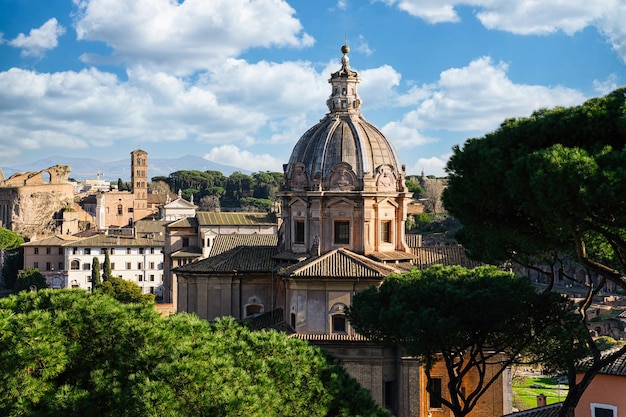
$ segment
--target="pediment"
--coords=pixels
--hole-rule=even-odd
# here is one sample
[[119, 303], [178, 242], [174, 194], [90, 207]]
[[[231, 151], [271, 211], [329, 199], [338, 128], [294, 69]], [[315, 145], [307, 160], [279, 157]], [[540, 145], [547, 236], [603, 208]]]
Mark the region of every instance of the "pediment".
[[169, 209], [193, 209], [197, 208], [197, 206], [190, 202], [182, 198], [179, 198], [175, 200], [165, 205], [164, 204], [164, 208]]
[[326, 253], [319, 257], [306, 259], [307, 260], [281, 271], [281, 275], [297, 278], [346, 279], [382, 279], [392, 273], [397, 272], [394, 268], [343, 248]]
[[344, 197], [337, 197], [337, 198], [330, 199], [326, 205], [328, 208], [341, 205], [348, 205], [354, 208], [358, 206], [357, 202], [354, 201]]
[[295, 197], [291, 199], [288, 204], [289, 206], [300, 205], [304, 207], [306, 207], [308, 206], [308, 202], [305, 200], [299, 197]]
[[384, 199], [380, 201], [377, 203], [375, 204], [379, 207], [383, 207], [387, 205], [392, 206], [395, 208], [399, 208], [399, 204], [397, 202], [392, 199], [388, 198], [384, 198]]

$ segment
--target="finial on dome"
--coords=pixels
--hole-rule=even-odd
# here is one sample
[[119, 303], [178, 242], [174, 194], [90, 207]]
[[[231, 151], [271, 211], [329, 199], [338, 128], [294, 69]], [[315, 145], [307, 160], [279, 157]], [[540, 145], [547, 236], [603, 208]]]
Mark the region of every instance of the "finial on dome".
[[345, 44], [341, 47], [341, 52], [344, 54], [348, 54], [350, 51], [349, 45]]

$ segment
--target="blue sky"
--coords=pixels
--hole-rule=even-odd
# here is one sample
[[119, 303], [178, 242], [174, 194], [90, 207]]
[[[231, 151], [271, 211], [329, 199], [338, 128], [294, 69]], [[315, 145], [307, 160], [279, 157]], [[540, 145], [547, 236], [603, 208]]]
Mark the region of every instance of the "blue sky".
[[363, 116], [380, 128], [396, 147], [409, 174], [445, 175], [443, 169], [453, 146], [493, 130], [506, 118], [527, 116], [539, 108], [576, 105], [591, 97], [603, 95], [626, 83], [626, 0], [555, 0], [547, 2], [532, 0], [288, 0], [0, 0], [0, 167], [21, 164], [54, 155], [94, 158], [103, 161], [125, 159], [136, 147], [148, 151], [151, 158], [177, 157], [189, 154], [252, 171], [281, 171], [299, 137], [327, 113], [325, 102], [330, 93], [329, 74], [340, 67], [341, 45], [348, 40], [351, 68], [359, 72]]

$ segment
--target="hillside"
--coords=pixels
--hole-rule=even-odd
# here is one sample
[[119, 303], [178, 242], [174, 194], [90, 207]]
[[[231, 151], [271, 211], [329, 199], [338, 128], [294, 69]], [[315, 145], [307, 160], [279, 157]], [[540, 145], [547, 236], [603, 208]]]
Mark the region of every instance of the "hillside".
[[[70, 177], [80, 181], [88, 179], [96, 179], [99, 171], [103, 180], [116, 181], [119, 177], [124, 181], [130, 181], [130, 157], [125, 159], [105, 162], [90, 158], [78, 158], [57, 155], [35, 161], [31, 163], [1, 167], [4, 174], [7, 178], [17, 172], [39, 171], [58, 164], [71, 166]], [[249, 175], [251, 171], [231, 166], [224, 165], [207, 160], [199, 156], [187, 155], [179, 158], [149, 158], [149, 178], [160, 176], [167, 176], [171, 173], [181, 170], [196, 170], [201, 171], [214, 170], [219, 171], [228, 176], [237, 171]]]

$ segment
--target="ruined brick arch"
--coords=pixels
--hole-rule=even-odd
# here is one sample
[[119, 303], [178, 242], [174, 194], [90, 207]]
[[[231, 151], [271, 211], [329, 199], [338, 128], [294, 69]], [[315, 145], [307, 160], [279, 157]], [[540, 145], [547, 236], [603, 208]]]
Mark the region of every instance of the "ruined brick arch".
[[69, 178], [69, 174], [71, 170], [69, 166], [63, 165], [56, 165], [38, 172], [30, 172], [22, 174], [24, 186], [25, 185], [57, 184], [67, 182]]

